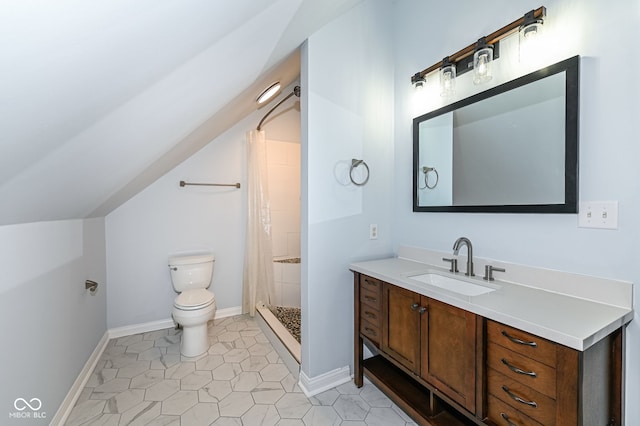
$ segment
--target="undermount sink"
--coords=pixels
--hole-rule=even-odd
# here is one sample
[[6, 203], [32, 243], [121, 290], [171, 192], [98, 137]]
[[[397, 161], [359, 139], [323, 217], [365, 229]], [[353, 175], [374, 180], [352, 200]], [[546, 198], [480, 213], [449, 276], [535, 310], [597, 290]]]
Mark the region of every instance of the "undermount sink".
[[485, 286], [438, 274], [432, 273], [425, 273], [421, 274], [410, 276], [408, 278], [433, 286], [445, 289], [466, 296], [477, 296], [495, 291], [495, 288]]

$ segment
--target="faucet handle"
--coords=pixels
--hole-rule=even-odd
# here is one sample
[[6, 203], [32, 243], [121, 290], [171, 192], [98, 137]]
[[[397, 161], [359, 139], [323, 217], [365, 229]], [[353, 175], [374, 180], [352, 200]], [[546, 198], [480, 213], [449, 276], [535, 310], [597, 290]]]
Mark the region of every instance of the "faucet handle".
[[459, 272], [458, 267], [458, 259], [456, 258], [442, 258], [442, 260], [446, 262], [450, 262], [451, 266], [450, 267], [449, 272], [453, 273], [457, 273]]
[[505, 272], [507, 271], [503, 268], [498, 268], [491, 265], [485, 265], [485, 274], [483, 278], [483, 280], [488, 281], [494, 281], [493, 272]]

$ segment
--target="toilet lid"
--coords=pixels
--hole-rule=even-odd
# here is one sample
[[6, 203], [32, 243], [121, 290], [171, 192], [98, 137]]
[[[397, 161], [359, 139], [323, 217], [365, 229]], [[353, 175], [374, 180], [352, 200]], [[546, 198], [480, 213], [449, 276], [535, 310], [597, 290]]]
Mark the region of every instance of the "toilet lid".
[[215, 297], [213, 293], [205, 289], [196, 289], [194, 290], [188, 290], [181, 293], [177, 296], [174, 302], [174, 306], [181, 309], [186, 310], [190, 310], [197, 309], [209, 305], [213, 302]]

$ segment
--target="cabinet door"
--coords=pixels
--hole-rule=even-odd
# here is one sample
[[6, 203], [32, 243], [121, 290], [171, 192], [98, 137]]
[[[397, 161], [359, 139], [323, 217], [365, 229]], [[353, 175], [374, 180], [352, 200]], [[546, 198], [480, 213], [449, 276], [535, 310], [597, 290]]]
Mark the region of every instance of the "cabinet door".
[[432, 299], [423, 298], [422, 305], [429, 308], [422, 317], [421, 329], [423, 346], [421, 356], [421, 377], [436, 387], [443, 393], [469, 410], [475, 413], [476, 351], [476, 315], [466, 311]]
[[420, 350], [420, 315], [418, 311], [420, 300], [420, 295], [405, 289], [384, 283], [383, 288], [383, 317], [382, 350], [401, 364], [416, 374], [419, 374]]

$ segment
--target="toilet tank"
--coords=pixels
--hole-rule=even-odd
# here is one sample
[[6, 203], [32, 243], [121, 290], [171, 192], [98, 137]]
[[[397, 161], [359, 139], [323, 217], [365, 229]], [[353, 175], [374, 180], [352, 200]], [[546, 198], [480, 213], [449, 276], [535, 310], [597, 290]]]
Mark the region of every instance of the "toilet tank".
[[207, 289], [211, 283], [213, 271], [214, 256], [209, 254], [202, 255], [174, 256], [169, 258], [169, 265], [172, 282], [175, 291], [180, 292], [192, 289]]

